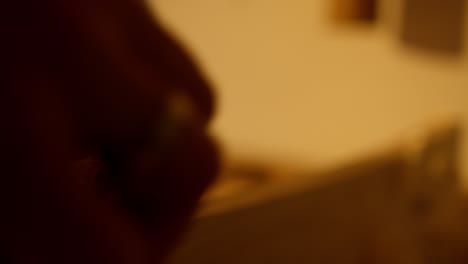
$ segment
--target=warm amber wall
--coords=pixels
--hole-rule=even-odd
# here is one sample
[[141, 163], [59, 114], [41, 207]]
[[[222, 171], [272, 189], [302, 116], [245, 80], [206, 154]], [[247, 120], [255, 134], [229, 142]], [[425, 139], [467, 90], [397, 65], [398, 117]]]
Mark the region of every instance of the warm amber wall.
[[[383, 12], [385, 18], [374, 27], [361, 27], [337, 28], [327, 17], [329, 0], [152, 0], [167, 23], [187, 41], [200, 58], [203, 65], [217, 86], [221, 101], [219, 116], [215, 123], [214, 128], [232, 152], [258, 154], [273, 157], [288, 157], [320, 166], [327, 166], [353, 157], [398, 139], [403, 132], [419, 127], [437, 116], [456, 113], [468, 127], [468, 60], [465, 54], [458, 58], [429, 55], [423, 52], [406, 48], [398, 41], [397, 26], [398, 11], [386, 8]], [[464, 173], [468, 183], [468, 139], [464, 144]], [[396, 1], [389, 1], [384, 6], [393, 6]]]

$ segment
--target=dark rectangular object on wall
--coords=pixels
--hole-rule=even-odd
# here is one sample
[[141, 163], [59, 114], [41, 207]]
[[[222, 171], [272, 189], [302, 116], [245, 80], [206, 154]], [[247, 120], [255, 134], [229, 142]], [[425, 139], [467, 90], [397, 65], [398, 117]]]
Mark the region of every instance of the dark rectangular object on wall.
[[365, 23], [374, 22], [377, 18], [377, 0], [333, 0], [333, 16], [337, 22], [349, 22], [353, 23], [357, 22], [360, 23], [364, 22]]
[[456, 55], [462, 53], [464, 46], [465, 3], [465, 0], [405, 0], [402, 28], [402, 33], [401, 37], [403, 42], [413, 47], [422, 49], [433, 52], [439, 53]]

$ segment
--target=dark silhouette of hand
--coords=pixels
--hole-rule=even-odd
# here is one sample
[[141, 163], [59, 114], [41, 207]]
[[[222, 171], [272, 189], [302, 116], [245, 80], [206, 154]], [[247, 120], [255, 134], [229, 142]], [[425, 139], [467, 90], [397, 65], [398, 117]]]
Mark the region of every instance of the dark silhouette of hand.
[[0, 50], [3, 64], [0, 101], [1, 139], [0, 228], [0, 251], [11, 263], [161, 263], [171, 250], [186, 227], [202, 193], [213, 180], [218, 170], [216, 147], [205, 131], [213, 112], [213, 98], [210, 87], [184, 49], [165, 32], [140, 1], [128, 0], [57, 0], [27, 1], [7, 1], [2, 8], [5, 21], [1, 27], [3, 34]]

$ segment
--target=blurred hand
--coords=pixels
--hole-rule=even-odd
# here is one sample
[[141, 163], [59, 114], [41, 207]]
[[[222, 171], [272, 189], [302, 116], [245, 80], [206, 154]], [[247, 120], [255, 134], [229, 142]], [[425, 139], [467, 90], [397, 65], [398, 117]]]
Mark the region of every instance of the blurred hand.
[[[6, 81], [0, 97], [1, 138], [2, 154], [1, 159], [0, 208], [2, 215], [0, 222], [0, 244], [5, 256], [13, 263], [161, 263], [174, 246], [196, 207], [199, 198], [214, 178], [218, 170], [216, 148], [205, 129], [213, 113], [213, 97], [209, 86], [185, 51], [158, 24], [139, 1], [78, 0], [70, 1], [27, 1], [7, 3], [4, 12], [8, 21], [1, 50], [5, 70], [2, 77]], [[182, 95], [190, 104], [190, 115], [184, 119], [167, 119], [173, 95]], [[160, 132], [172, 125], [167, 137]]]

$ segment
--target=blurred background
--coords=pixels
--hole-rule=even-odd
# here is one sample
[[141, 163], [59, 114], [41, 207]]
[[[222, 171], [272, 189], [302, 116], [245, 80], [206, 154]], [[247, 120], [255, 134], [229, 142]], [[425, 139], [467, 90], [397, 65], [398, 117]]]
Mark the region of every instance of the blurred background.
[[[392, 143], [400, 137], [442, 118], [456, 118], [463, 125], [468, 124], [468, 61], [466, 53], [468, 30], [467, 7], [464, 0], [436, 1], [406, 0], [205, 0], [155, 0], [150, 2], [169, 27], [180, 37], [195, 54], [216, 88], [219, 99], [219, 110], [213, 129], [226, 147], [226, 151], [235, 155], [260, 156], [266, 159], [288, 160], [314, 167], [329, 167]], [[468, 183], [468, 140], [464, 140], [462, 150], [464, 183]], [[412, 32], [415, 39], [407, 38]]]
[[465, 0], [149, 0], [150, 4], [166, 24], [192, 51], [211, 80], [219, 97], [219, 112], [211, 129], [222, 144], [227, 162], [223, 179], [246, 174], [249, 182], [219, 183], [209, 192], [193, 229], [174, 258], [173, 263], [462, 263], [468, 263], [465, 252], [468, 241], [465, 194], [468, 187], [468, 31], [468, 5]]

